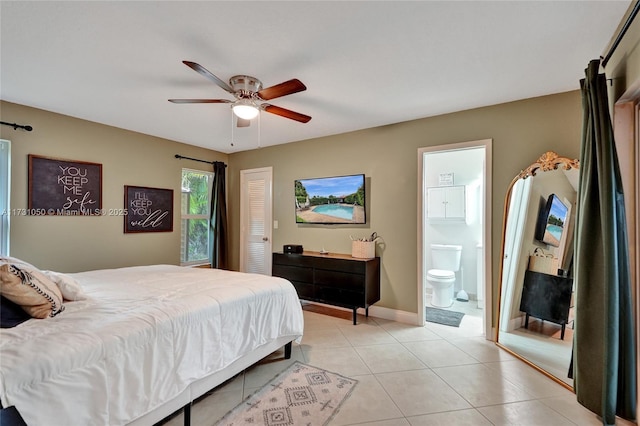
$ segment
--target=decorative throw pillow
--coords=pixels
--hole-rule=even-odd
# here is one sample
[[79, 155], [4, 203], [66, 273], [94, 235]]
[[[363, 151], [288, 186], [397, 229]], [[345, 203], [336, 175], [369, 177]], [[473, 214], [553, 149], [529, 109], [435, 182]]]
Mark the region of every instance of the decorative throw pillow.
[[51, 271], [43, 271], [41, 272], [57, 285], [62, 295], [64, 300], [75, 301], [85, 300], [87, 298], [81, 286], [75, 279], [68, 275], [63, 273]]
[[22, 265], [3, 263], [0, 267], [0, 294], [10, 300], [19, 305], [32, 317], [41, 319], [55, 316], [64, 310], [63, 299], [62, 295], [56, 284], [49, 279], [43, 274], [39, 270]]
[[0, 328], [10, 328], [20, 324], [31, 318], [21, 307], [8, 299], [0, 295]]

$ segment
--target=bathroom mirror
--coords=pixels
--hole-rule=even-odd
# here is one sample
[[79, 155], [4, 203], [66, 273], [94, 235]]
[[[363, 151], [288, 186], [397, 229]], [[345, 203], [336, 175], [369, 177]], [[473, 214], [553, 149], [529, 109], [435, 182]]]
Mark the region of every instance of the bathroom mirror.
[[496, 344], [571, 390], [574, 384], [570, 372], [575, 311], [574, 301], [575, 287], [573, 281], [573, 240], [577, 194], [579, 160], [559, 156], [551, 151], [545, 153], [536, 161], [514, 178], [509, 187], [505, 199], [502, 244], [502, 256], [499, 309]]

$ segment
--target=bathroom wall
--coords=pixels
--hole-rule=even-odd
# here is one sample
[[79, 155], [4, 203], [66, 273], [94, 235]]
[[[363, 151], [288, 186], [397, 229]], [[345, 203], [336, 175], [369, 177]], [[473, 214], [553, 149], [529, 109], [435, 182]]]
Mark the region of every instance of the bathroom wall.
[[[472, 299], [477, 298], [477, 246], [482, 240], [482, 215], [483, 187], [482, 189], [484, 153], [484, 149], [467, 149], [462, 150], [439, 152], [429, 152], [425, 154], [424, 170], [425, 176], [424, 188], [440, 186], [440, 174], [447, 173], [453, 173], [454, 185], [464, 185], [466, 189], [466, 221], [433, 221], [427, 220], [424, 227], [425, 233], [425, 271], [431, 268], [430, 244], [454, 244], [462, 246], [461, 269], [456, 275], [455, 294], [463, 288]], [[427, 289], [431, 288], [427, 283]]]

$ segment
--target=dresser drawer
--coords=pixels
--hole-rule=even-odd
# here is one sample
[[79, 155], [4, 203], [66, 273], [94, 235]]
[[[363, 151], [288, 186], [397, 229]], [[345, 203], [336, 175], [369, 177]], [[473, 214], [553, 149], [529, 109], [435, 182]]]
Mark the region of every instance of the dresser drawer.
[[314, 283], [324, 286], [346, 288], [353, 290], [364, 289], [364, 285], [365, 283], [363, 274], [356, 274], [320, 269], [316, 269], [314, 275]]
[[313, 283], [313, 269], [306, 267], [294, 266], [282, 264], [272, 264], [272, 275], [294, 281], [309, 283]]
[[316, 298], [320, 300], [326, 301], [326, 303], [333, 304], [340, 306], [351, 307], [355, 306], [364, 307], [364, 296], [363, 292], [351, 291], [334, 287], [330, 287], [316, 286]]
[[315, 262], [314, 267], [317, 269], [333, 271], [337, 271], [358, 274], [364, 274], [366, 270], [366, 262], [354, 259], [355, 260], [350, 260], [330, 258], [315, 258]]
[[307, 256], [301, 254], [287, 253], [273, 253], [272, 261], [273, 265], [289, 265], [301, 267], [313, 267], [315, 262], [315, 258]]
[[306, 300], [316, 300], [316, 293], [315, 288], [316, 288], [313, 284], [297, 282], [298, 281], [292, 281], [292, 283], [297, 292], [299, 298]]

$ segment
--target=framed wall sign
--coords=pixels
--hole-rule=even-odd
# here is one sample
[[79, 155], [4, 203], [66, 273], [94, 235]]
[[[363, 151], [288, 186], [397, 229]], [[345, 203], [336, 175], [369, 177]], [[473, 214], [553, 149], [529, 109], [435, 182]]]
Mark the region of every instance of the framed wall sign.
[[38, 215], [60, 215], [69, 216], [102, 215], [102, 164], [58, 159], [28, 154], [28, 204], [29, 214]]
[[453, 186], [454, 184], [454, 174], [453, 172], [450, 172], [446, 173], [440, 173], [439, 176], [439, 186]]
[[157, 232], [173, 232], [173, 191], [174, 190], [124, 185], [124, 206], [126, 213], [124, 220], [124, 233]]

